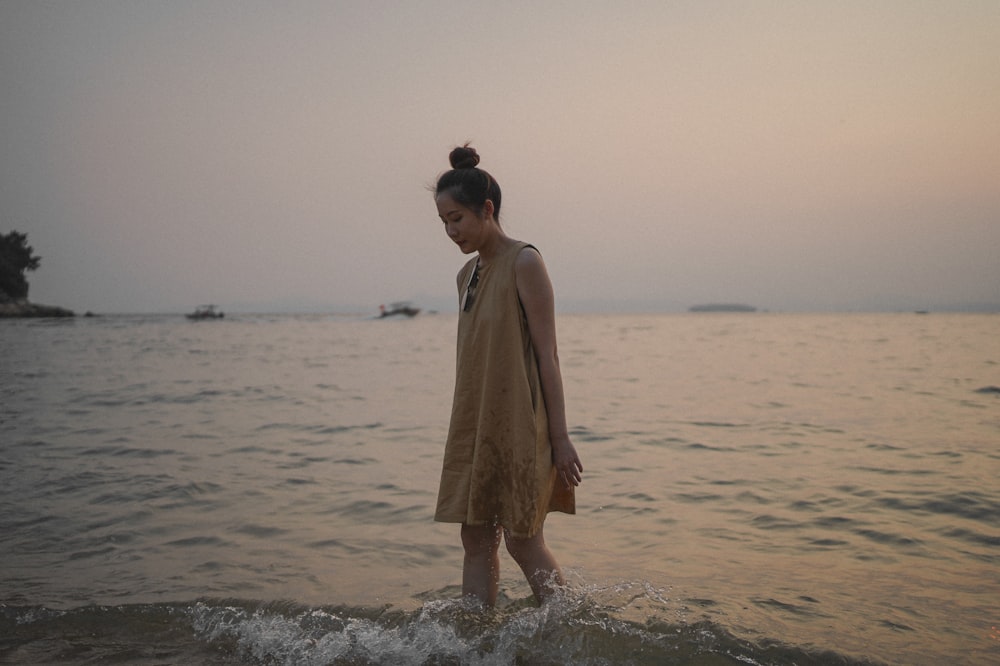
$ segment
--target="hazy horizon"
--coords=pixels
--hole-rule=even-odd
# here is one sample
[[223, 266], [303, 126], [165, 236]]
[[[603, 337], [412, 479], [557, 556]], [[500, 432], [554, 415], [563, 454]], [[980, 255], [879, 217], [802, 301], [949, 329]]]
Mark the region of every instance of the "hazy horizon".
[[745, 303], [772, 312], [1000, 310], [1000, 4], [993, 2], [669, 2], [322, 2], [88, 0], [77, 4], [9, 0], [0, 5], [0, 232], [22, 231], [43, 261], [29, 277], [31, 301], [98, 313], [184, 312], [211, 302], [230, 312], [376, 312], [381, 303], [409, 299], [425, 309], [456, 311], [455, 275], [466, 259], [443, 234], [428, 188], [446, 167], [450, 148], [470, 140], [503, 190], [502, 224], [511, 236], [535, 243], [547, 261], [561, 312], [674, 312], [702, 303]]

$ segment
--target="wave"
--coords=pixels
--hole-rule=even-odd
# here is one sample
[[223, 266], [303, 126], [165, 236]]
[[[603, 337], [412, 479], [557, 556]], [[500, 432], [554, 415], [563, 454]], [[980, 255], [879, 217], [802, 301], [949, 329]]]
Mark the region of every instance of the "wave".
[[454, 592], [453, 588], [425, 594], [418, 608], [335, 606], [309, 607], [294, 602], [207, 598], [188, 603], [88, 606], [59, 611], [38, 606], [0, 606], [0, 661], [19, 664], [125, 662], [136, 664], [168, 663], [317, 665], [322, 664], [466, 665], [495, 666], [510, 664], [554, 665], [663, 664], [719, 665], [730, 664], [797, 664], [801, 665], [868, 664], [833, 652], [786, 645], [771, 639], [752, 641], [735, 636], [721, 625], [705, 620], [689, 623], [683, 619], [684, 607], [678, 608], [647, 583], [624, 583], [601, 588], [568, 589], [539, 608], [529, 599], [501, 599], [496, 609], [484, 612], [464, 599], [434, 599]]

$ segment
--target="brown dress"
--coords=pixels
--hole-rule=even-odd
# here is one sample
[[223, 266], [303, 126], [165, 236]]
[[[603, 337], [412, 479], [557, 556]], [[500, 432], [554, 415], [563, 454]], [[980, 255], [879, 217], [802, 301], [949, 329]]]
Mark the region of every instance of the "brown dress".
[[[574, 491], [557, 482], [537, 362], [516, 287], [514, 266], [517, 256], [529, 244], [517, 242], [496, 256], [486, 268], [481, 266], [470, 309], [459, 312], [456, 381], [451, 421], [446, 445], [435, 520], [476, 525], [500, 524], [517, 538], [536, 535], [549, 511], [575, 512]], [[459, 272], [460, 300], [464, 295], [477, 261], [473, 258]]]

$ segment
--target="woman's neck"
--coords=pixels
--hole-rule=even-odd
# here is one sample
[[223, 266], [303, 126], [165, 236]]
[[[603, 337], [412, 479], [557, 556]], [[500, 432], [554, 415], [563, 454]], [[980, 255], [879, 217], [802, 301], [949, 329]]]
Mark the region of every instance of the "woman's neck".
[[485, 267], [500, 253], [516, 241], [506, 236], [501, 228], [494, 221], [495, 231], [483, 245], [478, 249], [478, 262], [481, 267]]

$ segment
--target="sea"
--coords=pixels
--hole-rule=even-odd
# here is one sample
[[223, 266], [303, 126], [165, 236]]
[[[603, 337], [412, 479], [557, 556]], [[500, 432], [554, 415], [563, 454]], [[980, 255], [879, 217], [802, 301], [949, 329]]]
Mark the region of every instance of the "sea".
[[462, 551], [458, 526], [432, 520], [453, 388], [456, 315], [427, 314], [401, 319], [338, 315], [228, 315], [222, 320], [190, 321], [179, 315], [116, 315], [57, 320], [0, 320], [0, 664], [640, 664], [747, 665], [1000, 663], [1000, 315], [945, 313], [759, 313], [561, 314], [556, 318], [569, 424], [585, 468], [576, 515], [550, 514], [545, 537], [564, 571], [568, 584], [541, 607], [504, 551], [497, 608], [484, 612], [461, 598]]

